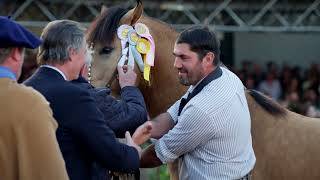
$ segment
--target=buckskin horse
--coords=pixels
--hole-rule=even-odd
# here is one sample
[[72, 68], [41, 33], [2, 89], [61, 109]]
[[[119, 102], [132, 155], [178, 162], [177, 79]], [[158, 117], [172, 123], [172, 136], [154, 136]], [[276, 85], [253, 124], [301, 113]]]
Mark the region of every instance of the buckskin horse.
[[[257, 161], [252, 173], [253, 179], [262, 180], [281, 180], [285, 179], [296, 180], [306, 179], [311, 180], [320, 180], [320, 174], [319, 168], [320, 160], [320, 120], [299, 115], [282, 107], [274, 101], [258, 92], [251, 90], [246, 90], [246, 94], [252, 121], [252, 129], [253, 145]], [[166, 24], [158, 20], [142, 15], [143, 9], [141, 1], [137, 1], [136, 7], [130, 10], [123, 9], [118, 7], [105, 8], [92, 24], [87, 35], [88, 44], [92, 44], [94, 50], [91, 77], [91, 82], [96, 86], [104, 86], [108, 83], [115, 95], [120, 90], [117, 81], [113, 81], [115, 74], [119, 58], [122, 54], [122, 50], [121, 43], [117, 36], [117, 29], [121, 24], [133, 25], [138, 22], [143, 23], [149, 28], [150, 33], [153, 37], [155, 44], [155, 59], [154, 66], [151, 70], [151, 78], [150, 83], [146, 83], [141, 77], [139, 87], [143, 93], [151, 118], [163, 112], [184, 94], [187, 88], [179, 84], [178, 79], [175, 75], [175, 71], [173, 67], [174, 57], [172, 54], [174, 43], [177, 36], [177, 32]], [[178, 179], [176, 167], [170, 167], [171, 179]], [[135, 70], [137, 74], [141, 73], [135, 64]]]

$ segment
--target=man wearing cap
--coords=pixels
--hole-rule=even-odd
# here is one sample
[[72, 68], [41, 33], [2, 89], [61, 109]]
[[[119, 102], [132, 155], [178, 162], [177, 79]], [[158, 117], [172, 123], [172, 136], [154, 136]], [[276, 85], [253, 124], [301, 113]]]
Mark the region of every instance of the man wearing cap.
[[52, 114], [49, 104], [41, 94], [31, 88], [21, 85], [16, 82], [20, 75], [24, 56], [24, 48], [29, 48], [33, 49], [38, 47], [41, 43], [40, 39], [15, 22], [6, 17], [0, 16], [0, 110], [0, 179], [9, 180], [67, 180], [68, 178], [66, 171], [65, 166], [56, 138], [55, 132], [58, 126]]

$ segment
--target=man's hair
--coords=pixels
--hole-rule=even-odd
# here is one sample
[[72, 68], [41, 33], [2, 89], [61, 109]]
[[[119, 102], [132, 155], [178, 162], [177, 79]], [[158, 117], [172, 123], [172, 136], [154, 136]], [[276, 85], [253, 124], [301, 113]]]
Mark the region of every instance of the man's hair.
[[7, 58], [11, 52], [12, 50], [12, 48], [0, 48], [0, 65], [4, 63], [4, 62]]
[[85, 29], [77, 22], [69, 20], [55, 20], [57, 21], [50, 22], [44, 29], [41, 35], [43, 42], [39, 48], [38, 57], [37, 57], [40, 64], [64, 64], [68, 60], [69, 56], [69, 51], [71, 47], [77, 51], [78, 51], [83, 47], [85, 38]]
[[207, 27], [201, 26], [194, 26], [192, 27], [187, 29], [181, 32], [176, 41], [176, 44], [185, 43], [189, 45], [190, 46], [190, 50], [196, 53], [197, 53], [199, 59], [201, 60], [206, 56], [208, 52], [210, 52], [214, 53], [215, 57], [213, 64], [216, 65], [219, 63], [220, 59], [220, 44], [214, 32], [210, 31]]

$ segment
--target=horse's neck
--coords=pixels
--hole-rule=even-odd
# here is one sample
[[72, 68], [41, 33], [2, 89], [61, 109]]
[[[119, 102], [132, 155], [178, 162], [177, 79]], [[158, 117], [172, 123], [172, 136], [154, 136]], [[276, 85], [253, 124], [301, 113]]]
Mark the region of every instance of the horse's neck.
[[311, 122], [316, 122], [320, 127], [320, 121], [319, 119], [307, 117], [288, 110], [285, 110], [285, 114], [283, 115], [273, 115], [261, 107], [249, 94], [250, 93], [246, 93], [246, 96], [248, 104], [251, 117], [252, 125], [252, 133], [254, 137], [255, 141], [257, 141], [262, 140], [259, 138], [264, 138], [266, 137], [256, 136], [259, 134], [270, 134], [275, 133], [278, 131], [283, 131], [284, 129], [288, 131], [292, 130], [293, 134], [295, 131], [293, 127], [297, 128], [301, 128], [307, 125]]
[[174, 57], [172, 53], [174, 47], [174, 43], [178, 33], [163, 23], [153, 20], [149, 18], [142, 18], [141, 22], [145, 23], [149, 28], [150, 32], [153, 36], [155, 43], [155, 64], [152, 69], [151, 76], [151, 86], [141, 88], [144, 95], [147, 106], [151, 117], [153, 117], [158, 114], [166, 111], [168, 107], [169, 107], [185, 93], [186, 87], [181, 85], [178, 81], [177, 75], [175, 70], [173, 66], [174, 61]]

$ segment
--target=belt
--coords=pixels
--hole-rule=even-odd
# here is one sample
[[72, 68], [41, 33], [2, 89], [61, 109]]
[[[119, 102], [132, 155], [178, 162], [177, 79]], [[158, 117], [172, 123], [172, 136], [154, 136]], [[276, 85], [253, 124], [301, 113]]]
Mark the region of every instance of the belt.
[[125, 173], [115, 172], [109, 171], [109, 174], [111, 178], [111, 180], [119, 180], [123, 179], [130, 180], [136, 180], [140, 179], [140, 171], [138, 171], [134, 173]]
[[248, 173], [248, 174], [243, 177], [237, 180], [251, 180], [252, 178], [251, 172]]

